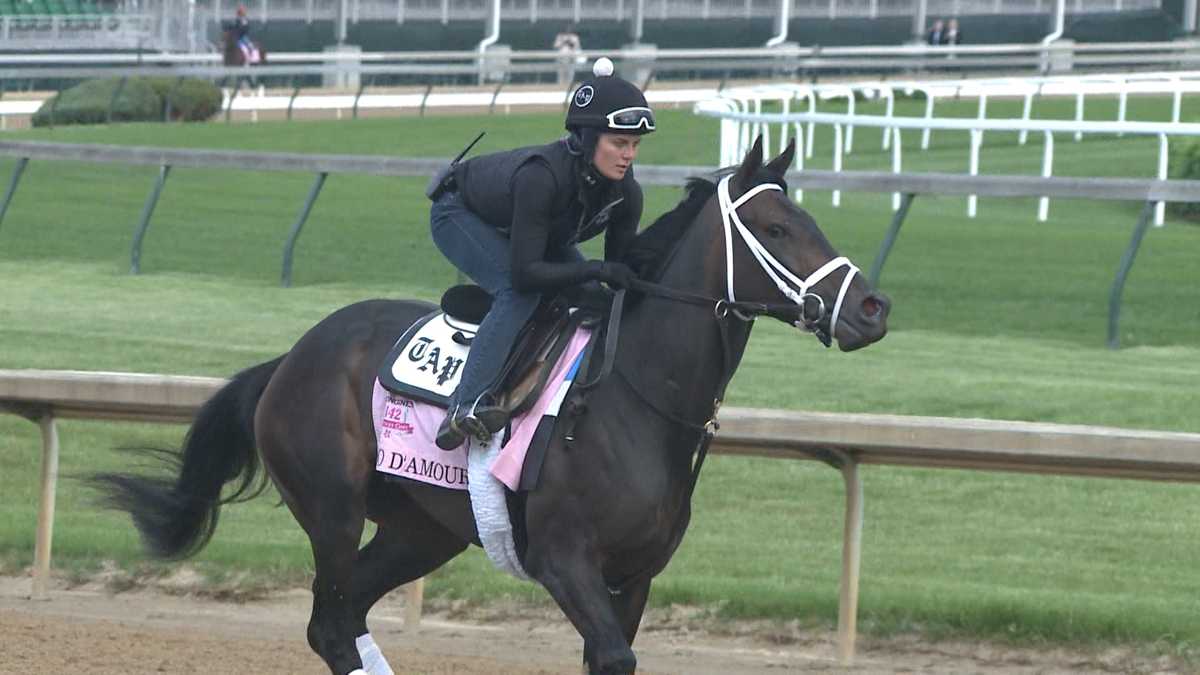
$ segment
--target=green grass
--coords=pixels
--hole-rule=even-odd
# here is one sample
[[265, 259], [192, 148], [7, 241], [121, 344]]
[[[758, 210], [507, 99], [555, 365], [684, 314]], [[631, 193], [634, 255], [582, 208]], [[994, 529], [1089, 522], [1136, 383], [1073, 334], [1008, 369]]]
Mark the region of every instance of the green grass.
[[[1049, 421], [1200, 432], [1200, 311], [1196, 302], [1200, 227], [1177, 221], [1149, 232], [1125, 292], [1120, 351], [1104, 348], [1107, 292], [1140, 205], [1055, 200], [1048, 223], [1035, 222], [1035, 200], [983, 200], [977, 220], [966, 219], [964, 198], [918, 197], [885, 272], [882, 287], [895, 301], [889, 337], [866, 351], [844, 356], [776, 323], [760, 322], [728, 399], [728, 405]], [[155, 173], [152, 169], [33, 162], [0, 229], [0, 367], [71, 368], [224, 375], [284, 351], [315, 321], [339, 306], [368, 297], [435, 297], [455, 276], [428, 240], [423, 181], [331, 176], [299, 243], [294, 289], [278, 288], [281, 246], [312, 179], [306, 175], [173, 171], [147, 238], [140, 277], [127, 274], [130, 236]], [[1163, 644], [1187, 652], [1200, 640], [1200, 597], [1194, 593], [1200, 495], [1189, 485], [868, 467], [861, 603], [864, 630], [879, 634], [916, 628], [931, 636], [978, 636], [1023, 641]], [[713, 457], [697, 491], [693, 526], [673, 562], [656, 584], [652, 602], [709, 604], [724, 616], [771, 616], [829, 624], [836, 615], [843, 494], [838, 474], [814, 463]], [[556, 114], [243, 125], [140, 125], [42, 130], [10, 136], [62, 141], [446, 157], [485, 127], [484, 151], [555, 136], [560, 126]], [[254, 583], [303, 583], [312, 568], [306, 540], [286, 510], [270, 496], [225, 510], [216, 537], [194, 564], [213, 579], [250, 576]], [[55, 565], [85, 575], [108, 561], [152, 575], [171, 568], [144, 564], [127, 521], [92, 506], [89, 495], [70, 479], [60, 484]], [[10, 570], [30, 564], [37, 501], [38, 429], [17, 417], [0, 418], [0, 565]], [[184, 428], [69, 421], [61, 425], [65, 476], [128, 465], [115, 446], [177, 443]], [[841, 209], [830, 207], [828, 193], [807, 192], [804, 202], [838, 249], [868, 266], [890, 216], [888, 196], [844, 194]], [[1153, 176], [1157, 147], [1152, 139], [1087, 138], [1079, 145], [1059, 138], [1056, 174]], [[430, 594], [481, 601], [506, 595], [544, 602], [544, 592], [491, 572], [481, 553], [471, 551], [431, 577]], [[668, 110], [640, 161], [710, 165], [716, 154], [716, 123]], [[925, 154], [906, 136], [906, 169], [962, 172], [966, 164], [965, 135], [939, 134]], [[1041, 139], [1024, 148], [998, 133], [984, 144], [984, 172], [1037, 173]], [[888, 169], [877, 132], [860, 129], [848, 168]], [[648, 189], [647, 218], [675, 204], [678, 189]], [[1137, 99], [1129, 110], [1134, 119], [1164, 119], [1164, 101]], [[1070, 103], [1040, 102], [1036, 115], [1072, 117]], [[812, 167], [828, 166], [829, 139], [819, 139]], [[920, 104], [902, 101], [900, 114], [914, 114]], [[957, 111], [971, 117], [975, 107], [960, 102]]]

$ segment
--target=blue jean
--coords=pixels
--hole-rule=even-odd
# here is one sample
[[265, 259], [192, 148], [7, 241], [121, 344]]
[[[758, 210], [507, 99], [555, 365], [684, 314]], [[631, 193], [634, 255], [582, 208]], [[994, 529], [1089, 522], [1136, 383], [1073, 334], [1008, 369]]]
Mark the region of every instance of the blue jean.
[[[494, 298], [491, 309], [479, 327], [464, 368], [461, 381], [451, 399], [450, 410], [459, 405], [471, 406], [485, 392], [493, 387], [520, 331], [530, 320], [542, 297], [540, 293], [519, 292], [513, 288], [509, 239], [466, 207], [458, 192], [447, 192], [432, 205], [430, 217], [432, 239], [447, 259]], [[547, 260], [566, 262], [583, 261], [583, 257], [573, 245], [548, 252]]]

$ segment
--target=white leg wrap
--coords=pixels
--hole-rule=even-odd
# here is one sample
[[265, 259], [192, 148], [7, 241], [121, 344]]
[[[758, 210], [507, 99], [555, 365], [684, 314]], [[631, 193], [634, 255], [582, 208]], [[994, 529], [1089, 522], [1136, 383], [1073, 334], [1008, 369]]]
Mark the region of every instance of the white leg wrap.
[[369, 632], [356, 638], [356, 644], [364, 669], [350, 674], [353, 675], [395, 675], [393, 671]]

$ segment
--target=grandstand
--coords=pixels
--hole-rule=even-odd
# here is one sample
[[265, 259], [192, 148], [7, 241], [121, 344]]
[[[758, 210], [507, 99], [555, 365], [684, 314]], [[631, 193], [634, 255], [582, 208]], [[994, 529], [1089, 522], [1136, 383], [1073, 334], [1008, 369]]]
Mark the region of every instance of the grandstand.
[[7, 51], [57, 51], [79, 49], [123, 49], [149, 43], [152, 29], [158, 24], [153, 17], [136, 12], [120, 11], [109, 5], [103, 5], [95, 0], [0, 0], [0, 49]]
[[[664, 48], [760, 46], [778, 30], [780, 0], [501, 0], [502, 42], [516, 49], [548, 49], [556, 32], [569, 22], [577, 24], [585, 49], [611, 49], [636, 41]], [[219, 43], [221, 20], [230, 20], [237, 0], [125, 0], [118, 5], [99, 5], [97, 0], [0, 0], [0, 51], [144, 50], [178, 52], [212, 52]], [[250, 10], [253, 31], [270, 51], [317, 51], [336, 41], [337, 26], [344, 26], [344, 41], [370, 51], [472, 49], [480, 40], [493, 3], [489, 0], [244, 0]], [[969, 44], [1037, 42], [1047, 31], [1055, 0], [790, 0], [788, 39], [803, 45], [902, 44], [922, 31], [918, 3], [925, 5], [925, 17], [959, 17]], [[1186, 0], [1067, 0], [1067, 38], [1083, 41], [1112, 40], [1166, 40], [1182, 35]]]

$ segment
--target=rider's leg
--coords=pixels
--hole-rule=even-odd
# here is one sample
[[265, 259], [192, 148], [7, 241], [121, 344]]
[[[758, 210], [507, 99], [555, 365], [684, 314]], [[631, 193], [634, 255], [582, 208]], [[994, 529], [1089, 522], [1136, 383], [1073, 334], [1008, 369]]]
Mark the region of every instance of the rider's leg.
[[488, 404], [484, 395], [496, 382], [507, 356], [519, 333], [532, 316], [540, 300], [540, 294], [518, 292], [512, 286], [509, 240], [465, 207], [458, 193], [451, 192], [442, 196], [431, 208], [431, 230], [436, 245], [453, 264], [493, 296], [492, 308], [480, 326], [464, 368], [462, 378], [451, 400], [448, 416], [438, 433], [438, 446], [448, 450], [461, 445], [467, 433], [482, 435], [499, 430], [505, 421], [502, 411]]

